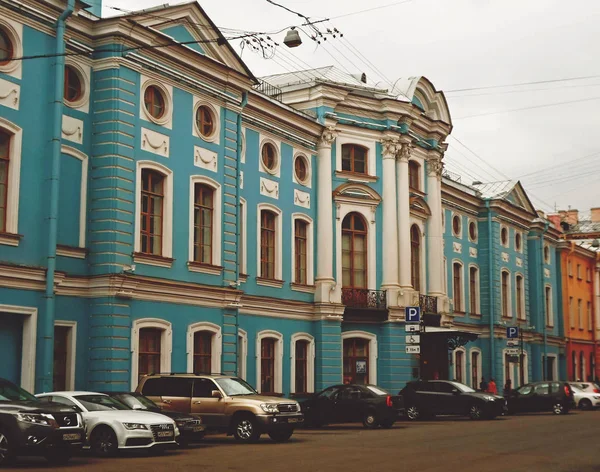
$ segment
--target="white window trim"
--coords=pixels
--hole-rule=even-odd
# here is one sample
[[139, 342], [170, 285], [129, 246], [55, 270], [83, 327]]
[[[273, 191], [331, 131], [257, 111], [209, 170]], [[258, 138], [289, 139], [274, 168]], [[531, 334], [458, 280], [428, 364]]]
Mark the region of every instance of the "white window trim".
[[589, 301], [587, 301], [586, 304], [587, 319], [588, 325], [588, 331], [592, 332], [593, 330], [593, 322], [592, 303]]
[[8, 184], [7, 200], [6, 233], [18, 234], [19, 201], [19, 197], [22, 145], [22, 129], [4, 118], [0, 117], [0, 128], [12, 135], [10, 139], [9, 150], [9, 169], [7, 182]]
[[[173, 126], [173, 87], [146, 76], [140, 76], [140, 119], [151, 122], [171, 130]], [[154, 86], [163, 92], [166, 110], [162, 117], [158, 119], [151, 116], [146, 109], [144, 101], [145, 89], [150, 86]]]
[[[513, 318], [512, 293], [512, 283], [511, 272], [506, 268], [501, 268], [500, 273], [500, 299], [501, 303], [500, 308], [501, 317]], [[507, 307], [507, 313], [505, 317], [502, 312], [502, 308], [504, 300], [503, 301], [502, 281], [502, 277], [504, 272], [508, 273], [507, 281], [508, 279], [507, 296], [508, 294]]]
[[[520, 378], [519, 363], [511, 363], [513, 367], [512, 367], [510, 371], [511, 377], [511, 382], [512, 388], [521, 387], [520, 382]], [[524, 385], [529, 384], [528, 359], [528, 353], [525, 349], [523, 352], [524, 374]], [[502, 373], [504, 380], [503, 386], [505, 385], [507, 379], [505, 378], [506, 366], [506, 352], [508, 348], [504, 348], [502, 351]], [[513, 371], [514, 368], [517, 371]]]
[[[344, 351], [343, 346], [343, 341], [346, 339], [355, 338], [364, 339], [369, 341], [369, 366], [368, 375], [369, 373], [368, 383], [377, 385], [377, 372], [378, 344], [377, 337], [375, 334], [364, 331], [357, 331], [350, 331], [342, 332], [341, 339], [342, 337], [342, 350], [341, 354], [342, 366], [343, 366]], [[342, 368], [341, 376], [341, 380], [343, 384], [343, 370]]]
[[[514, 234], [514, 238], [515, 252], [522, 254], [524, 253], [524, 240], [523, 233], [520, 231], [515, 230]], [[517, 235], [520, 235], [520, 248], [517, 247]]]
[[[410, 219], [410, 228], [412, 231], [412, 226], [416, 225], [419, 231], [420, 239], [419, 254], [420, 258], [419, 262], [420, 272], [420, 281], [419, 279], [420, 287], [420, 293], [427, 293], [427, 282], [426, 275], [427, 273], [425, 253], [426, 255], [425, 247], [426, 249], [426, 234], [424, 226], [424, 221], [418, 218], [411, 216]], [[412, 272], [411, 274], [411, 285], [412, 283]], [[412, 253], [412, 245], [411, 247], [411, 255]], [[411, 242], [409, 239], [409, 245]]]
[[196, 262], [194, 259], [194, 216], [195, 184], [204, 184], [213, 189], [213, 197], [212, 246], [212, 266], [221, 266], [221, 237], [222, 233], [221, 228], [222, 212], [222, 192], [221, 185], [214, 180], [208, 177], [200, 175], [195, 175], [190, 177], [189, 200], [189, 235], [188, 262]]
[[468, 267], [469, 273], [468, 271], [469, 283], [469, 311], [470, 309], [471, 296], [470, 289], [470, 276], [471, 268], [476, 268], [475, 292], [475, 296], [476, 298], [475, 302], [477, 314], [481, 314], [481, 306], [480, 302], [481, 298], [480, 279], [480, 267], [476, 264], [469, 264]]
[[269, 330], [264, 330], [257, 333], [256, 342], [256, 389], [261, 394], [261, 340], [267, 338], [272, 338], [276, 340], [275, 345], [274, 385], [275, 392], [268, 392], [271, 393], [283, 393], [283, 367], [282, 363], [283, 357], [283, 335], [277, 331]]
[[467, 352], [464, 347], [459, 347], [452, 351], [453, 376], [453, 380], [457, 382], [456, 354], [459, 350], [463, 355], [463, 362], [461, 375], [462, 381], [464, 384], [467, 379], [467, 361], [468, 363]]
[[448, 295], [448, 263], [447, 258], [445, 255], [443, 259], [444, 271], [444, 293], [447, 297]]
[[583, 315], [583, 300], [581, 299], [577, 299], [577, 304], [578, 324], [578, 328], [581, 330], [585, 329], [584, 328]]
[[[551, 254], [551, 249], [549, 244], [544, 244], [543, 249], [543, 254], [544, 264], [549, 265], [551, 262], [552, 255]], [[546, 256], [546, 248], [549, 250], [547, 252], [548, 256], [547, 258]]]
[[[11, 20], [7, 18], [0, 18], [0, 24], [8, 35], [13, 45], [13, 57], [18, 58], [23, 56], [23, 46], [22, 42], [23, 34], [23, 24]], [[22, 60], [11, 60], [8, 64], [0, 65], [0, 72], [19, 79], [22, 79]]]
[[[482, 358], [482, 349], [474, 347], [469, 350], [469, 359], [470, 371], [469, 375], [470, 383], [473, 389], [478, 390], [480, 382], [483, 377], [482, 372], [483, 365]], [[479, 378], [473, 379], [472, 357], [473, 353], [478, 353], [477, 360], [477, 370]]]
[[[452, 236], [458, 239], [462, 239], [463, 238], [464, 226], [463, 215], [459, 214], [461, 213], [452, 212], [451, 215], [451, 228]], [[453, 222], [455, 217], [458, 217], [460, 222], [460, 231], [456, 234], [454, 230], [454, 226]]]
[[35, 392], [36, 358], [37, 328], [38, 312], [37, 308], [33, 307], [0, 304], [0, 312], [10, 314], [23, 315], [22, 340], [21, 371], [20, 385], [24, 389], [30, 392]]
[[569, 315], [569, 321], [570, 329], [576, 329], [575, 312], [574, 301], [574, 297], [569, 297], [568, 303]]
[[72, 109], [78, 110], [85, 113], [89, 113], [91, 80], [90, 81], [91, 73], [91, 66], [82, 64], [72, 58], [67, 56], [65, 59], [65, 67], [68, 66], [72, 68], [77, 74], [81, 84], [82, 89], [80, 98], [73, 102], [70, 102], [64, 99], [64, 105]]
[[[194, 96], [193, 101], [192, 128], [192, 135], [206, 142], [219, 143], [221, 122], [220, 107], [217, 107], [205, 100], [198, 97]], [[196, 115], [197, 111], [200, 106], [205, 106], [212, 112], [214, 125], [213, 132], [210, 136], [206, 136], [202, 135], [197, 125]]]
[[[295, 151], [293, 159], [293, 172], [292, 170], [293, 178], [293, 182], [304, 187], [311, 188], [312, 174], [312, 160], [310, 154], [300, 151]], [[305, 180], [301, 181], [297, 178], [295, 170], [295, 161], [300, 158], [304, 160], [307, 167], [307, 174]]]
[[275, 280], [282, 280], [282, 229], [283, 212], [274, 205], [267, 203], [261, 203], [257, 205], [257, 261], [256, 272], [260, 278], [265, 278], [261, 272], [261, 214], [263, 210], [272, 211], [276, 216], [276, 222], [275, 229], [276, 233], [275, 238]]
[[[265, 173], [272, 176], [280, 177], [281, 171], [281, 162], [282, 158], [281, 153], [281, 142], [265, 136], [262, 133], [259, 137], [259, 143], [260, 141], [258, 158], [259, 162], [259, 173]], [[276, 156], [275, 155], [276, 161], [275, 168], [271, 170], [266, 168], [263, 163], [262, 156], [262, 150], [265, 144], [270, 143], [275, 148]]]
[[81, 174], [80, 197], [79, 226], [79, 248], [85, 248], [86, 242], [87, 198], [88, 172], [88, 162], [89, 164], [88, 156], [82, 152], [70, 146], [61, 145], [61, 153], [75, 158], [81, 161]]
[[296, 341], [308, 341], [307, 362], [307, 393], [314, 393], [315, 389], [314, 382], [315, 384], [315, 342], [314, 337], [307, 333], [296, 333], [291, 336], [290, 360], [291, 358], [290, 393], [295, 393], [295, 386], [296, 368], [295, 364], [296, 360]]
[[[545, 284], [544, 289], [544, 303], [545, 313], [544, 311], [546, 326], [549, 327], [554, 327], [555, 323], [554, 324], [553, 293], [552, 286], [549, 284]], [[548, 288], [550, 290], [548, 299], [548, 306], [546, 306], [546, 292]]]
[[239, 363], [239, 354], [241, 351], [241, 355], [242, 363], [238, 367], [239, 377], [246, 381], [247, 375], [247, 363], [248, 341], [248, 336], [246, 331], [240, 328], [238, 330], [238, 359], [235, 361]]
[[[553, 376], [553, 381], [555, 381], [559, 380], [558, 373], [558, 357], [556, 354], [552, 353], [548, 353], [546, 358], [552, 358], [554, 359], [552, 372]], [[543, 371], [546, 375], [547, 373], [547, 364], [543, 366]], [[586, 379], [582, 379], [583, 382]], [[584, 371], [584, 373], [588, 373], [586, 372]], [[585, 356], [584, 359], [585, 361]]]
[[515, 298], [517, 293], [518, 282], [517, 277], [521, 276], [522, 284], [522, 291], [521, 289], [522, 299], [520, 300], [517, 298], [515, 301], [515, 305], [521, 304], [521, 311], [523, 316], [520, 319], [518, 316], [518, 308], [516, 312], [517, 319], [523, 320], [527, 319], [526, 307], [525, 298], [526, 298], [525, 293], [525, 278], [524, 274], [520, 272], [515, 272]]
[[[468, 218], [467, 221], [467, 232], [468, 240], [473, 243], [477, 243], [479, 235], [478, 230], [478, 224], [477, 220], [472, 218]], [[471, 238], [470, 229], [471, 224], [475, 224], [475, 238]]]
[[77, 333], [77, 321], [68, 321], [56, 320], [54, 324], [55, 326], [66, 327], [70, 328], [67, 339], [68, 346], [67, 355], [66, 378], [66, 383], [65, 388], [67, 391], [71, 391], [75, 390], [76, 357], [77, 357], [76, 345]]
[[[367, 172], [366, 176], [375, 177], [376, 175], [376, 162], [378, 158], [376, 151], [376, 142], [374, 139], [370, 139], [357, 135], [354, 136], [346, 135], [350, 132], [345, 132], [344, 136], [338, 136], [335, 143], [336, 149], [336, 165], [335, 170], [338, 172], [346, 172], [342, 170], [342, 145], [347, 144], [355, 144], [367, 148]], [[360, 180], [360, 174], [356, 176], [356, 180]]]
[[141, 177], [143, 169], [151, 169], [163, 174], [165, 183], [164, 189], [163, 212], [163, 228], [162, 251], [162, 257], [171, 258], [172, 254], [173, 212], [173, 172], [168, 168], [155, 162], [143, 160], [137, 162], [136, 171], [135, 219], [134, 252], [139, 253], [141, 249], [140, 235], [141, 231], [140, 220], [139, 216], [141, 211], [141, 196], [142, 186]]
[[[454, 312], [466, 312], [465, 286], [465, 281], [464, 264], [461, 260], [457, 259], [452, 259], [452, 279], [453, 289], [452, 296], [453, 308]], [[460, 265], [461, 291], [461, 306], [456, 307], [456, 302], [454, 296], [455, 291], [454, 288], [454, 265], [456, 264]]]
[[307, 254], [307, 266], [306, 285], [313, 285], [314, 283], [314, 238], [313, 234], [314, 232], [313, 220], [308, 215], [301, 213], [292, 213], [292, 222], [291, 231], [292, 235], [291, 242], [292, 255], [291, 266], [291, 275], [290, 279], [292, 283], [296, 283], [295, 278], [296, 261], [295, 246], [295, 221], [300, 220], [307, 223], [307, 246], [306, 250]]
[[172, 342], [172, 327], [171, 323], [161, 319], [155, 318], [142, 318], [134, 321], [132, 326], [131, 341], [131, 388], [133, 391], [137, 387], [139, 367], [138, 363], [139, 357], [139, 330], [145, 328], [157, 328], [161, 330], [161, 358], [160, 362], [161, 372], [171, 372]]
[[188, 326], [187, 335], [187, 372], [194, 373], [194, 336], [196, 332], [205, 331], [212, 333], [211, 340], [211, 373], [221, 373], [222, 342], [222, 331], [221, 326], [208, 322], [198, 322]]
[[244, 198], [240, 198], [240, 207], [237, 209], [240, 213], [241, 224], [240, 237], [241, 241], [240, 242], [242, 250], [242, 255], [240, 259], [240, 272], [243, 274], [247, 274], [247, 202]]

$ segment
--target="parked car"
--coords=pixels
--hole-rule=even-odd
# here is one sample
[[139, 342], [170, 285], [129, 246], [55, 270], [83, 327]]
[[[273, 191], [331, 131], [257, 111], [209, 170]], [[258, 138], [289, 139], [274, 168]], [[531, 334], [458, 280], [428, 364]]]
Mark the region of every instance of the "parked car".
[[307, 424], [316, 427], [326, 424], [340, 423], [361, 422], [365, 428], [371, 429], [380, 426], [384, 428], [390, 428], [403, 411], [403, 397], [392, 395], [376, 385], [361, 385], [351, 384], [332, 386], [302, 401], [301, 406], [305, 416]]
[[149, 398], [162, 408], [171, 411], [179, 411], [201, 415], [207, 430], [221, 431], [234, 436], [236, 440], [244, 442], [256, 442], [263, 433], [267, 433], [272, 440], [279, 442], [287, 441], [292, 435], [295, 427], [303, 423], [304, 418], [298, 402], [283, 398], [260, 395], [250, 385], [240, 378], [222, 375], [170, 374], [152, 374], [142, 378], [136, 390]]
[[570, 382], [569, 384], [573, 392], [575, 405], [581, 409], [589, 410], [600, 407], [600, 388], [592, 382], [586, 382], [582, 383], [578, 382]]
[[88, 446], [96, 456], [107, 457], [114, 456], [118, 450], [139, 449], [153, 450], [159, 452], [170, 446], [177, 446], [176, 439], [179, 434], [178, 428], [172, 419], [158, 413], [139, 411], [134, 411], [118, 401], [104, 394], [92, 392], [74, 391], [70, 392], [53, 392], [36, 395], [38, 398], [72, 407], [82, 415], [86, 426]]
[[454, 415], [467, 416], [474, 420], [483, 419], [492, 419], [506, 412], [506, 403], [504, 397], [476, 391], [466, 385], [455, 381], [435, 380], [433, 381], [414, 381], [407, 383], [406, 387], [401, 390], [399, 394], [403, 397], [406, 410], [406, 415], [409, 420], [415, 420], [427, 418], [432, 418], [436, 415]]
[[202, 423], [200, 416], [181, 412], [169, 411], [161, 408], [148, 398], [137, 392], [106, 392], [106, 394], [134, 410], [148, 411], [162, 414], [174, 420], [179, 430], [180, 434], [178, 441], [181, 446], [185, 446], [191, 442], [199, 441], [205, 436], [205, 427]]
[[540, 382], [530, 383], [510, 392], [508, 399], [508, 408], [510, 413], [524, 412], [551, 411], [555, 414], [567, 414], [575, 405], [573, 391], [567, 382], [551, 381], [544, 381]]
[[40, 401], [36, 397], [6, 379], [0, 379], [0, 466], [11, 462], [18, 456], [44, 456], [51, 464], [60, 465], [67, 463], [73, 454], [82, 448], [85, 438], [84, 424], [81, 415], [73, 409], [61, 404], [44, 402]]

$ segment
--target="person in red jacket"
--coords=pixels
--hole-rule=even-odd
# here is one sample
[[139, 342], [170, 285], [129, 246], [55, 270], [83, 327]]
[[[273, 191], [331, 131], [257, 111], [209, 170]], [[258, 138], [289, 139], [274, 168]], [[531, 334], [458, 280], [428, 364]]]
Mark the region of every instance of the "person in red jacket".
[[494, 378], [491, 378], [488, 384], [488, 385], [487, 393], [494, 394], [492, 395], [497, 395], [497, 387]]

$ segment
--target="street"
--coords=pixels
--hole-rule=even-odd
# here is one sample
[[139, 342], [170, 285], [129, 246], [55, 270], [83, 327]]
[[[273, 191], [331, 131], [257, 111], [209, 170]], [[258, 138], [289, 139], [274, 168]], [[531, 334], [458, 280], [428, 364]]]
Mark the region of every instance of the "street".
[[[473, 421], [461, 418], [441, 418], [436, 421], [409, 423], [405, 421], [398, 422], [392, 429], [367, 431], [357, 424], [326, 427], [320, 430], [297, 430], [288, 444], [274, 444], [265, 435], [257, 445], [238, 445], [233, 438], [220, 435], [207, 437], [204, 442], [188, 449], [171, 451], [162, 456], [149, 457], [143, 454], [128, 454], [112, 459], [101, 460], [86, 454], [73, 460], [60, 470], [110, 471], [126, 471], [130, 472], [202, 470], [219, 472], [226, 471], [351, 471], [372, 472], [385, 470], [416, 471], [540, 471], [583, 472], [600, 471], [600, 451], [598, 447], [600, 412], [574, 412], [565, 416], [540, 414], [498, 418], [492, 421]], [[49, 470], [43, 459], [22, 459], [14, 470]]]

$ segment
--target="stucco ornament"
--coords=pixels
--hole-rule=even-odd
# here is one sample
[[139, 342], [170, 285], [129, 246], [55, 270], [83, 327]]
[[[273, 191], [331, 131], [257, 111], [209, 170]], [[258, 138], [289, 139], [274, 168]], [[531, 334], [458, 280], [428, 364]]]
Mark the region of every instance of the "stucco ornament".
[[398, 152], [400, 146], [397, 138], [391, 137], [386, 137], [381, 140], [382, 148], [382, 154], [383, 158], [394, 158]]
[[428, 164], [428, 170], [430, 175], [432, 175], [441, 176], [443, 168], [443, 163], [441, 159], [442, 158], [431, 158], [427, 160]]
[[409, 160], [412, 154], [412, 151], [414, 147], [411, 142], [404, 142], [402, 144], [398, 154], [398, 158], [401, 160]]
[[327, 126], [325, 130], [323, 132], [321, 136], [319, 141], [319, 145], [324, 146], [331, 146], [331, 145], [337, 136], [338, 133], [334, 126]]

